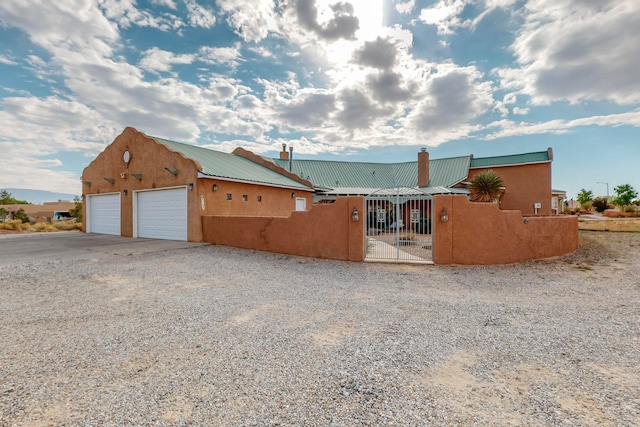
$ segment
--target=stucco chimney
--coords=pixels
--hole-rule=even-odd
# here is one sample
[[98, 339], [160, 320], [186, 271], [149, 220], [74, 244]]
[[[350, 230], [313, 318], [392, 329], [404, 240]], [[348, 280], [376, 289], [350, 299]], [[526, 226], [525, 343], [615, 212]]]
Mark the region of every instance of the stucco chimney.
[[282, 160], [289, 160], [289, 153], [287, 152], [287, 148], [286, 144], [282, 144], [282, 151], [278, 154], [280, 154], [279, 159]]
[[418, 187], [428, 187], [429, 183], [429, 154], [426, 150], [426, 148], [421, 148], [421, 150], [418, 154]]

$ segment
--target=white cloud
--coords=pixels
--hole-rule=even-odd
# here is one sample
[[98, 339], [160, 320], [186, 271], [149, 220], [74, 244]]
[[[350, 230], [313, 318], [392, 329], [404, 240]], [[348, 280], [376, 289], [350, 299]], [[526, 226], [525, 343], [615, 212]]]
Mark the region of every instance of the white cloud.
[[263, 46], [257, 46], [255, 47], [249, 47], [248, 50], [257, 54], [265, 58], [274, 56], [272, 52], [270, 50]]
[[518, 115], [526, 115], [530, 113], [530, 109], [528, 108], [524, 108], [514, 107], [513, 110], [513, 114]]
[[143, 57], [140, 62], [140, 67], [146, 70], [155, 72], [162, 71], [166, 72], [170, 71], [173, 64], [191, 64], [194, 60], [194, 56], [187, 54], [176, 55], [176, 54], [155, 47], [143, 52]]
[[427, 93], [416, 105], [406, 119], [405, 126], [424, 134], [431, 135], [438, 140], [449, 138], [445, 135], [454, 135], [458, 137], [475, 128], [469, 124], [486, 112], [494, 105], [491, 84], [482, 80], [482, 75], [473, 67], [466, 67], [462, 68], [449, 65], [440, 67], [440, 72], [431, 78], [427, 89]]
[[4, 55], [0, 55], [0, 63], [7, 65], [19, 65], [19, 63], [11, 59]]
[[23, 144], [0, 142], [0, 149], [5, 159], [12, 159], [9, 163], [4, 161], [2, 174], [0, 174], [0, 188], [25, 188], [74, 194], [78, 195], [82, 193], [80, 177], [77, 173], [62, 169], [61, 161], [57, 159], [50, 160], [38, 158], [34, 155], [25, 151]]
[[517, 102], [517, 94], [515, 93], [509, 93], [505, 95], [503, 99], [503, 103], [506, 105], [513, 104]]
[[217, 0], [217, 4], [223, 12], [227, 14], [227, 22], [243, 40], [257, 42], [267, 37], [268, 33], [277, 29], [277, 19], [275, 13], [276, 7], [273, 0], [255, 0], [248, 2], [245, 0]]
[[[149, 27], [159, 29], [163, 31], [180, 28], [184, 23], [173, 15], [167, 14], [163, 16], [154, 16], [151, 12], [139, 9], [135, 6], [136, 0], [96, 0], [99, 6], [104, 12], [105, 17], [115, 21], [123, 28], [127, 28], [133, 25], [141, 27]], [[93, 6], [94, 1], [86, 0], [79, 0], [92, 6], [92, 8], [99, 12], [99, 9]]]
[[485, 127], [488, 129], [497, 128], [498, 130], [487, 135], [484, 139], [495, 139], [509, 137], [529, 135], [554, 134], [565, 134], [578, 127], [593, 126], [611, 127], [626, 126], [640, 127], [640, 111], [633, 111], [631, 112], [608, 115], [593, 116], [571, 120], [564, 120], [560, 119], [543, 122], [534, 123], [516, 122], [508, 120], [503, 120], [491, 123]]
[[188, 13], [188, 20], [190, 25], [195, 27], [210, 28], [214, 26], [216, 22], [216, 19], [213, 11], [199, 4], [194, 0], [185, 0], [186, 5]]
[[211, 64], [225, 64], [232, 67], [237, 66], [240, 60], [240, 44], [238, 43], [233, 46], [227, 47], [215, 47], [203, 46], [198, 49], [198, 60]]
[[408, 0], [410, 1], [402, 2], [397, 2], [395, 5], [396, 11], [401, 14], [408, 14], [412, 12], [414, 7], [415, 7], [415, 0]]
[[151, 3], [154, 4], [167, 7], [174, 10], [178, 7], [177, 6], [174, 0], [151, 0]]
[[512, 46], [513, 51], [519, 64], [519, 68], [497, 70], [504, 88], [514, 89], [531, 96], [532, 104], [545, 104], [555, 101], [566, 100], [573, 103], [589, 100], [608, 100], [621, 104], [632, 104], [640, 102], [640, 88], [637, 71], [640, 67], [640, 58], [637, 47], [640, 43], [640, 33], [636, 30], [640, 17], [640, 1], [588, 2], [580, 0], [531, 0], [526, 5], [526, 22]]
[[[438, 29], [438, 34], [450, 34], [454, 33], [456, 28], [460, 27], [465, 28], [475, 29], [484, 18], [497, 9], [507, 9], [517, 4], [517, 0], [440, 0], [435, 6], [422, 9], [420, 14], [419, 19], [427, 24], [436, 25]], [[468, 5], [474, 5], [482, 10], [478, 15], [473, 18], [469, 18], [463, 19], [461, 16]]]
[[461, 25], [461, 21], [458, 17], [464, 9], [467, 1], [463, 0], [441, 0], [433, 7], [423, 8], [420, 13], [419, 19], [427, 24], [436, 25], [438, 29], [438, 34], [450, 34], [454, 32], [452, 28]]

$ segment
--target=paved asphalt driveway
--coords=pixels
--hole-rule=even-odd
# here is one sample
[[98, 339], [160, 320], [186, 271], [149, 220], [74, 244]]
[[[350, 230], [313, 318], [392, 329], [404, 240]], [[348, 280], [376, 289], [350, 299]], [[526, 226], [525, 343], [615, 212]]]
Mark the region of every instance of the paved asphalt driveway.
[[45, 233], [14, 234], [0, 235], [0, 265], [14, 264], [26, 259], [30, 260], [39, 259], [50, 259], [89, 258], [93, 259], [103, 257], [109, 254], [135, 254], [161, 251], [205, 245], [207, 243], [199, 243], [126, 237], [85, 233], [74, 231], [69, 232]]

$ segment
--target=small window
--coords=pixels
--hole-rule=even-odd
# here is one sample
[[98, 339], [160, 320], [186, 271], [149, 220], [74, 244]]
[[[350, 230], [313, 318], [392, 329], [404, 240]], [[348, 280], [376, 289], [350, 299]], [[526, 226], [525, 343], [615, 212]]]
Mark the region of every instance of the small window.
[[248, 200], [248, 196], [246, 195], [242, 195], [242, 199], [243, 201], [247, 201]]
[[260, 196], [257, 196], [257, 202], [261, 202], [262, 200], [262, 196], [258, 195]]
[[231, 193], [227, 193], [226, 196], [226, 200], [232, 200], [232, 195]]

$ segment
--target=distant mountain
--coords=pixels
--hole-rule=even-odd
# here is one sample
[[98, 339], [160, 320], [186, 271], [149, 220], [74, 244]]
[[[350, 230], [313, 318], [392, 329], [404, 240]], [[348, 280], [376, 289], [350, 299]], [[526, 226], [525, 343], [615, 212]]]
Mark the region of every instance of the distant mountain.
[[33, 204], [41, 204], [45, 202], [56, 202], [60, 200], [65, 201], [73, 201], [76, 195], [67, 193], [58, 193], [41, 190], [9, 188], [5, 188], [10, 194], [11, 192], [12, 197], [18, 200], [24, 200]]

